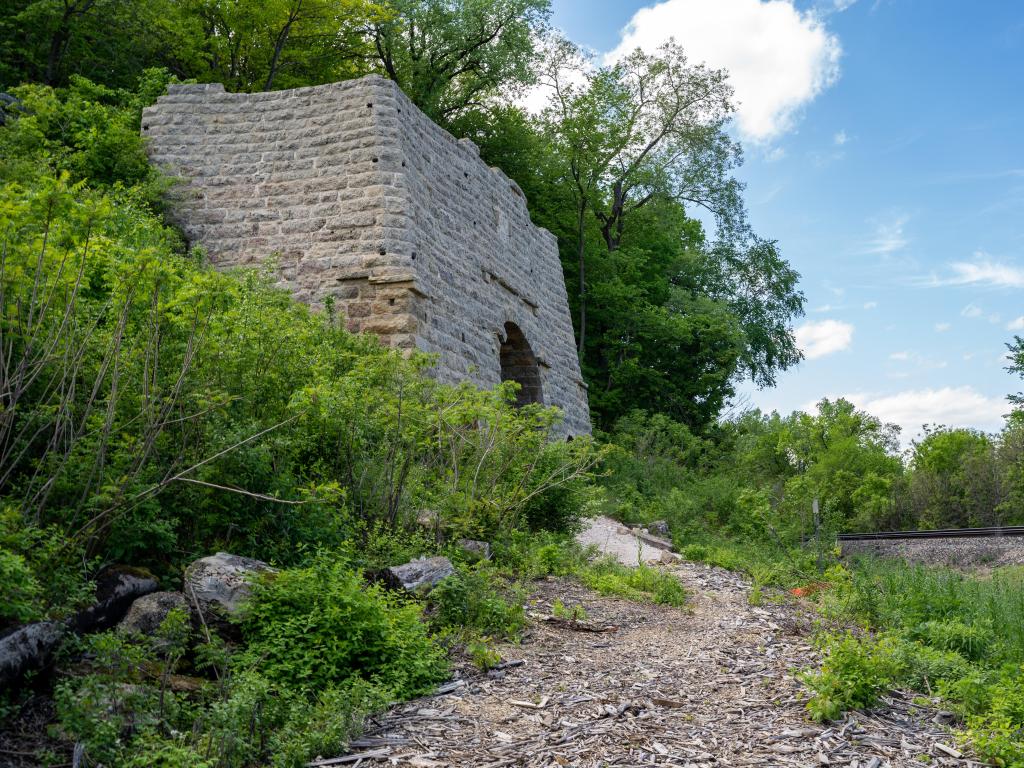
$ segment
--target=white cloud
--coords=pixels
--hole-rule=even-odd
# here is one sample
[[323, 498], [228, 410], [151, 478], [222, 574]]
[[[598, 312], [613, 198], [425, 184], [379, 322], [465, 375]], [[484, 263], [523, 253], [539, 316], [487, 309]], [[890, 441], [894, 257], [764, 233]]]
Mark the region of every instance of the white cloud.
[[976, 285], [999, 288], [1024, 288], [1024, 269], [1014, 265], [993, 260], [988, 254], [979, 251], [974, 254], [974, 260], [969, 262], [955, 262], [949, 265], [950, 274], [943, 277], [933, 276], [928, 283], [933, 286]]
[[951, 329], [952, 325], [948, 322], [939, 322], [934, 325], [935, 331], [940, 333], [945, 332]]
[[1018, 330], [1024, 330], [1024, 316], [1020, 316], [1010, 322], [1007, 326], [1007, 330], [1013, 331]]
[[776, 162], [782, 159], [786, 156], [786, 150], [781, 147], [775, 147], [766, 153], [765, 158], [766, 162]]
[[961, 316], [968, 318], [974, 318], [979, 317], [983, 314], [983, 310], [975, 304], [970, 303], [961, 310]]
[[905, 351], [895, 352], [889, 355], [889, 359], [899, 361], [904, 361], [909, 360], [911, 354]]
[[743, 138], [757, 142], [771, 141], [793, 127], [800, 109], [836, 81], [839, 75], [840, 43], [814, 12], [797, 10], [792, 0], [664, 0], [636, 12], [624, 30], [620, 44], [605, 57], [612, 62], [638, 47], [651, 51], [672, 36], [681, 44], [693, 61], [728, 70], [738, 103], [737, 124]]
[[839, 12], [845, 11], [857, 2], [857, 0], [834, 0], [833, 5], [835, 10]]
[[876, 223], [874, 237], [866, 243], [863, 252], [867, 254], [878, 254], [887, 256], [904, 248], [909, 242], [904, 233], [904, 228], [909, 218], [906, 214], [894, 215], [890, 219]]
[[854, 329], [853, 325], [840, 321], [828, 319], [820, 321], [809, 321], [796, 328], [795, 333], [798, 347], [802, 349], [807, 359], [815, 359], [847, 349], [851, 345]]
[[863, 310], [871, 310], [877, 308], [879, 302], [875, 301], [868, 301], [863, 304]]
[[851, 394], [845, 397], [859, 408], [868, 412], [885, 422], [898, 424], [902, 429], [902, 438], [905, 443], [919, 435], [923, 424], [938, 424], [954, 427], [966, 427], [992, 431], [1000, 428], [1004, 415], [1010, 410], [1007, 402], [1002, 397], [987, 397], [970, 386], [909, 390], [887, 395], [864, 393]]
[[845, 130], [841, 130], [834, 135], [833, 139], [834, 145], [841, 146], [848, 142], [849, 138]]

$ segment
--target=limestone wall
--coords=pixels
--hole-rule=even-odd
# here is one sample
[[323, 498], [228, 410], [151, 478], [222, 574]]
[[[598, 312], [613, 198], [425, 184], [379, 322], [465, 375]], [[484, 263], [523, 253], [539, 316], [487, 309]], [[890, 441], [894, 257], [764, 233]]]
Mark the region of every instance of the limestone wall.
[[205, 246], [215, 267], [252, 266], [273, 259], [282, 283], [299, 299], [320, 307], [331, 296], [353, 332], [373, 332], [395, 348], [417, 348], [439, 354], [438, 377], [448, 381], [467, 379], [486, 387], [500, 381], [499, 348], [507, 321], [520, 327], [538, 360], [544, 402], [564, 409], [567, 433], [590, 432], [585, 390], [576, 357], [563, 277], [553, 235], [531, 224], [522, 192], [501, 172], [483, 164], [472, 142], [459, 142], [424, 116], [392, 82], [372, 76], [336, 84], [260, 94], [228, 94], [219, 85], [175, 86], [143, 115], [142, 128], [152, 160], [183, 180], [171, 194], [171, 211], [188, 238]]

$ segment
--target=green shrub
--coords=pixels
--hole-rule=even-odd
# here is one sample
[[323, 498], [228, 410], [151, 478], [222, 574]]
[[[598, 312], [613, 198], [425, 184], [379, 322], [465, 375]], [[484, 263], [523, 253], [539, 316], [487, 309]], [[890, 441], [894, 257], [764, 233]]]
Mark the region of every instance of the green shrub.
[[1009, 666], [1003, 670], [988, 692], [988, 704], [982, 713], [967, 717], [968, 737], [974, 748], [981, 757], [997, 766], [1008, 768], [1021, 768], [1024, 764], [1024, 666]]
[[518, 635], [527, 622], [523, 605], [525, 597], [521, 590], [505, 588], [494, 572], [486, 564], [473, 567], [461, 567], [457, 574], [441, 582], [430, 593], [430, 603], [434, 611], [433, 620], [437, 629], [456, 628], [471, 628], [491, 637], [513, 638]]
[[240, 627], [248, 645], [239, 663], [257, 670], [269, 680], [305, 692], [322, 691], [357, 678], [372, 682], [404, 699], [427, 691], [447, 673], [443, 654], [428, 636], [426, 626], [420, 621], [421, 607], [405, 602], [375, 586], [366, 585], [347, 563], [322, 555], [308, 568], [285, 570], [257, 581]]
[[650, 566], [627, 567], [610, 558], [602, 558], [589, 565], [581, 572], [580, 577], [583, 583], [601, 594], [618, 596], [634, 600], [674, 606], [682, 606], [686, 603], [687, 594], [679, 579], [671, 574]]
[[944, 681], [957, 681], [970, 673], [971, 665], [964, 657], [955, 651], [941, 649], [913, 641], [903, 640], [895, 640], [893, 652], [894, 659], [899, 671], [893, 683], [919, 691], [934, 691]]
[[924, 622], [911, 630], [912, 636], [935, 648], [955, 652], [967, 659], [977, 661], [988, 655], [994, 640], [993, 631], [987, 626], [976, 624], [969, 624], [955, 618], [944, 620], [932, 620]]
[[825, 659], [819, 672], [804, 673], [801, 678], [814, 694], [806, 706], [815, 720], [836, 720], [844, 711], [873, 705], [881, 694], [890, 687], [898, 677], [901, 670], [896, 654], [895, 641], [891, 638], [861, 638], [848, 633], [827, 638], [824, 642]]
[[541, 532], [530, 534], [523, 532], [514, 532], [493, 543], [493, 562], [500, 569], [522, 578], [536, 578], [550, 575], [566, 576], [578, 573], [586, 565], [588, 554], [571, 536], [549, 532]]
[[32, 571], [22, 556], [0, 548], [0, 626], [10, 621], [28, 621], [39, 617], [41, 613], [39, 605], [41, 594], [41, 588]]
[[357, 677], [342, 685], [330, 685], [322, 690], [307, 694], [287, 685], [277, 685], [253, 670], [244, 670], [229, 678], [224, 695], [213, 702], [195, 721], [192, 747], [198, 754], [214, 756], [217, 768], [246, 768], [253, 765], [272, 765], [276, 768], [299, 768], [316, 756], [343, 752], [352, 738], [360, 733], [366, 716], [383, 709], [390, 699], [390, 693]]

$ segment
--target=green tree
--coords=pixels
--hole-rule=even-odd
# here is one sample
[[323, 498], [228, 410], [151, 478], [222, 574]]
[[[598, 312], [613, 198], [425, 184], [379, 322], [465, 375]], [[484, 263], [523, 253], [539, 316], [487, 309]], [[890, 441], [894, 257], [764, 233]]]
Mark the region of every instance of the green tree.
[[389, 15], [382, 5], [365, 0], [187, 0], [183, 7], [190, 18], [199, 20], [202, 30], [202, 57], [205, 71], [196, 71], [191, 75], [205, 81], [222, 82], [233, 91], [254, 91], [312, 85], [344, 79], [362, 73], [363, 62], [369, 51], [365, 35], [367, 25], [380, 22]]
[[951, 428], [929, 428], [922, 439], [914, 442], [911, 461], [913, 470], [910, 498], [916, 525], [923, 528], [962, 527], [984, 526], [998, 524], [996, 511], [1001, 499], [994, 444], [988, 436], [975, 430]]
[[550, 12], [550, 0], [390, 0], [388, 17], [376, 20], [370, 28], [373, 51], [371, 58], [387, 77], [399, 84], [416, 105], [444, 127], [468, 111], [481, 108], [497, 96], [507, 101], [532, 81], [536, 39], [546, 25]]
[[[1010, 363], [1007, 367], [1008, 371], [1024, 378], [1024, 338], [1015, 335], [1013, 343], [1007, 344], [1008, 354]], [[1018, 392], [1019, 393], [1009, 395], [1008, 399], [1016, 406], [1020, 408], [1024, 407], [1024, 393]]]

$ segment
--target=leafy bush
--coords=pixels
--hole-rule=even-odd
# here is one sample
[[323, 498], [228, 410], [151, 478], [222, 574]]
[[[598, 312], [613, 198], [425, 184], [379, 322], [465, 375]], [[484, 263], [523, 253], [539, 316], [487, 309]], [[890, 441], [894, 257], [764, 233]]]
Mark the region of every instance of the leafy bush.
[[804, 673], [801, 680], [815, 693], [807, 705], [812, 717], [818, 720], [836, 719], [846, 710], [874, 705], [880, 694], [889, 688], [898, 677], [900, 665], [896, 657], [892, 638], [859, 638], [849, 633], [827, 638], [824, 645], [826, 657], [819, 672]]
[[310, 567], [286, 570], [264, 578], [256, 584], [240, 627], [248, 645], [238, 663], [258, 670], [267, 680], [304, 692], [322, 691], [357, 678], [374, 683], [402, 700], [427, 691], [447, 673], [443, 654], [428, 636], [426, 627], [420, 620], [421, 608], [369, 585], [343, 561], [321, 555]]
[[585, 585], [604, 595], [613, 595], [644, 602], [675, 606], [684, 606], [687, 594], [679, 579], [671, 574], [650, 566], [642, 565], [631, 568], [623, 565], [611, 558], [602, 558], [587, 566], [579, 576]]
[[988, 655], [995, 639], [992, 630], [987, 626], [976, 624], [968, 624], [956, 618], [944, 620], [930, 620], [922, 623], [911, 630], [911, 635], [930, 646], [938, 649], [955, 652], [967, 659], [977, 661]]
[[461, 568], [457, 574], [441, 582], [430, 592], [430, 603], [434, 610], [433, 622], [438, 629], [451, 628], [471, 628], [491, 637], [516, 637], [527, 623], [523, 605], [525, 597], [520, 590], [504, 588], [492, 570], [485, 565]]
[[25, 621], [36, 618], [40, 615], [38, 604], [41, 596], [41, 588], [32, 570], [21, 555], [0, 548], [0, 626], [9, 621]]
[[988, 704], [982, 713], [969, 716], [967, 722], [969, 739], [981, 757], [998, 766], [1009, 768], [1019, 768], [1024, 765], [1024, 666], [1007, 666], [988, 690]]

